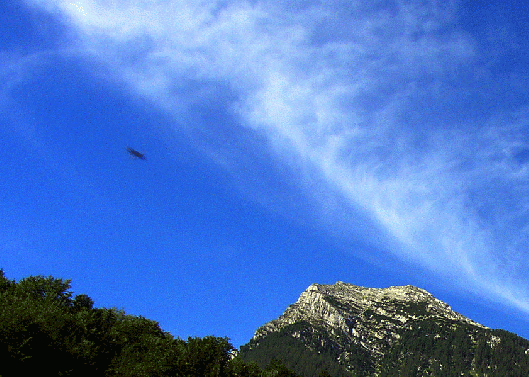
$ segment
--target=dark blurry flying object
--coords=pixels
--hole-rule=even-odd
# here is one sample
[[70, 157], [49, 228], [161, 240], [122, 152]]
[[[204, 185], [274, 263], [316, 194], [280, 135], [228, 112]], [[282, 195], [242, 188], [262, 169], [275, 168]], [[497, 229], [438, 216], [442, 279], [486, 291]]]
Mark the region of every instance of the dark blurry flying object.
[[144, 154], [141, 153], [129, 147], [127, 147], [127, 150], [133, 157], [138, 158], [144, 160], [146, 159]]

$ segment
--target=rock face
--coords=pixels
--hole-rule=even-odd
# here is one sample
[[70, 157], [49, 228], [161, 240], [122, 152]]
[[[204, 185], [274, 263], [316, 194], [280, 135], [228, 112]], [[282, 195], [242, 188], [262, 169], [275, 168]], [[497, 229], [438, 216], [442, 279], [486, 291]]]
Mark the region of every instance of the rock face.
[[331, 329], [331, 333], [338, 334], [341, 338], [340, 343], [351, 341], [361, 345], [367, 349], [376, 357], [382, 356], [384, 350], [398, 339], [402, 329], [424, 318], [440, 318], [463, 322], [478, 327], [485, 327], [452, 310], [449, 305], [437, 299], [425, 290], [412, 286], [395, 286], [381, 289], [356, 286], [339, 281], [333, 285], [312, 284], [301, 294], [297, 302], [289, 306], [285, 312], [279, 318], [264, 325], [256, 331], [254, 339], [257, 340], [271, 332], [278, 331], [287, 326], [303, 321], [319, 327]]
[[393, 376], [408, 375], [401, 370], [408, 367], [414, 369], [409, 375], [452, 375], [459, 372], [480, 376], [489, 375], [478, 371], [500, 371], [494, 358], [504, 354], [499, 344], [521, 343], [517, 350], [521, 359], [517, 364], [521, 368], [516, 373], [529, 374], [529, 357], [525, 352], [529, 347], [529, 342], [512, 334], [498, 330], [491, 330], [452, 310], [449, 305], [437, 299], [425, 290], [412, 286], [397, 286], [381, 289], [361, 287], [340, 282], [330, 285], [311, 284], [300, 296], [296, 303], [290, 305], [280, 317], [259, 328], [251, 342], [241, 350], [244, 358], [256, 361], [264, 357], [284, 358], [284, 362], [303, 376], [316, 376], [317, 370], [334, 368], [333, 363], [337, 365], [333, 375], [346, 376]]

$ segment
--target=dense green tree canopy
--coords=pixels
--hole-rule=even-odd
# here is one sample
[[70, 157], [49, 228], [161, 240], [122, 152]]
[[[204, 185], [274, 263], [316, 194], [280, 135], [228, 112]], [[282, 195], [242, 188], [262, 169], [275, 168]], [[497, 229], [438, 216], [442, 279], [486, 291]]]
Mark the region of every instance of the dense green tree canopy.
[[278, 362], [263, 370], [253, 363], [246, 363], [236, 356], [229, 339], [210, 336], [202, 338], [190, 337], [187, 341], [176, 339], [160, 329], [158, 323], [140, 316], [128, 315], [122, 310], [93, 307], [93, 300], [85, 294], [74, 296], [70, 289], [70, 281], [51, 277], [31, 276], [17, 282], [7, 279], [0, 269], [0, 376], [24, 376], [34, 375], [36, 370], [40, 376], [117, 376], [130, 377], [187, 376], [220, 377], [225, 376], [257, 377], [274, 376], [295, 376]]

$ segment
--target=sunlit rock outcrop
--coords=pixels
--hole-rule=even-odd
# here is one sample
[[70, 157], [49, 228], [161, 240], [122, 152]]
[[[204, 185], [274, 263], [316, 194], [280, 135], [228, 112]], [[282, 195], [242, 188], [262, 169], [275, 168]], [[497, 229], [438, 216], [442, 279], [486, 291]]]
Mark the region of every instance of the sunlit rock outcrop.
[[381, 356], [384, 349], [391, 345], [398, 338], [402, 329], [413, 326], [413, 323], [425, 318], [436, 318], [458, 321], [479, 327], [483, 326], [452, 310], [449, 305], [437, 299], [425, 290], [412, 286], [395, 286], [387, 288], [367, 288], [338, 282], [333, 285], [312, 284], [302, 293], [296, 303], [290, 305], [284, 313], [279, 318], [268, 323], [257, 330], [253, 339], [257, 340], [270, 332], [277, 331], [289, 325], [302, 321], [331, 330], [331, 334], [336, 334], [336, 340], [342, 342], [353, 341], [359, 343], [376, 356]]

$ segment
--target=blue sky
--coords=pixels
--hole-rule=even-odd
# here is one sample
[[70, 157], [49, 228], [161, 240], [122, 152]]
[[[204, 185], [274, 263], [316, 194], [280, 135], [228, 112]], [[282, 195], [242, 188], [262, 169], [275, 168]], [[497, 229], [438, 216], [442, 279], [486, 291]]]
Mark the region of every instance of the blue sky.
[[[88, 293], [98, 306], [114, 307], [158, 321], [163, 329], [179, 337], [212, 335], [229, 337], [236, 346], [246, 343], [260, 325], [279, 316], [311, 283], [331, 284], [339, 280], [370, 287], [412, 284], [426, 289], [461, 313], [485, 325], [509, 330], [529, 339], [529, 255], [529, 141], [528, 8], [516, 1], [291, 1], [161, 1], [27, 0], [2, 3], [0, 30], [0, 163], [1, 185], [0, 267], [13, 279], [40, 274], [71, 279], [74, 293]], [[132, 159], [125, 149], [130, 146], [146, 154], [146, 160]]]

